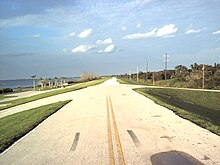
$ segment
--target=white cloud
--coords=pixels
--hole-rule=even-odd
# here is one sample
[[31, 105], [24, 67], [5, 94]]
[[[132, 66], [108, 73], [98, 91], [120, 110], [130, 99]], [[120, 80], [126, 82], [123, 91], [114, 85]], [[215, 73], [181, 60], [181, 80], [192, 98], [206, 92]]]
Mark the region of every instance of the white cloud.
[[90, 27], [89, 29], [87, 29], [81, 32], [81, 33], [77, 36], [81, 38], [85, 38], [88, 37], [90, 34], [91, 36], [92, 30]]
[[139, 22], [136, 26], [136, 28], [140, 28], [141, 26], [141, 24]]
[[204, 29], [189, 29], [184, 33], [186, 34], [199, 33], [207, 28], [202, 28]]
[[86, 14], [88, 15], [90, 11], [86, 10], [80, 12], [80, 14], [77, 14], [77, 6], [73, 5], [75, 6], [63, 6], [52, 8], [45, 9], [44, 13], [38, 14], [30, 14], [19, 16], [11, 17], [4, 19], [0, 18], [0, 27], [3, 28], [26, 26], [45, 28], [53, 28], [58, 26], [60, 29], [64, 29], [68, 30], [72, 29], [72, 26], [75, 25], [82, 20], [87, 18]]
[[31, 37], [36, 38], [40, 38], [40, 35], [39, 34], [35, 34]]
[[177, 27], [173, 24], [168, 24], [170, 25], [166, 25], [159, 29], [158, 30], [156, 34], [156, 36], [160, 37], [173, 34], [177, 32]]
[[[45, 11], [40, 14], [30, 14], [26, 15], [18, 16], [2, 19], [0, 19], [0, 27], [6, 28], [11, 27], [23, 26], [44, 27], [50, 27], [54, 28], [54, 27], [62, 25], [62, 28], [66, 28], [68, 30], [72, 29], [71, 26], [76, 25], [83, 20], [88, 20], [88, 15], [92, 16], [95, 13], [101, 17], [109, 19], [105, 21], [112, 21], [112, 17], [107, 18], [104, 13], [108, 13], [110, 10], [110, 15], [114, 17], [123, 12], [132, 10], [133, 8], [140, 7], [144, 5], [149, 2], [151, 1], [149, 0], [128, 0], [130, 1], [123, 2], [117, 1], [117, 3], [110, 1], [109, 2], [111, 5], [107, 9], [105, 8], [106, 4], [104, 3], [102, 8], [96, 7], [101, 4], [97, 3], [99, 2], [90, 2], [86, 3], [86, 2], [79, 3], [72, 5], [67, 6], [63, 5], [52, 8], [49, 8], [45, 9]], [[82, 7], [81, 5], [85, 3], [91, 5], [89, 6], [88, 6], [87, 10], [80, 10], [78, 9]]]
[[111, 38], [108, 38], [103, 40], [98, 40], [97, 39], [96, 44], [100, 45], [104, 44], [102, 45], [108, 45], [113, 43], [112, 39]]
[[124, 31], [128, 29], [124, 26], [120, 29]]
[[220, 30], [216, 31], [211, 34], [220, 34]]
[[77, 47], [73, 49], [72, 48], [72, 53], [82, 53], [86, 52], [91, 49], [95, 48], [97, 46], [89, 45], [81, 45]]
[[115, 45], [113, 44], [109, 45], [103, 50], [101, 49], [97, 52], [100, 53], [110, 53], [114, 51], [115, 47]]
[[115, 44], [114, 46], [113, 42], [111, 38], [106, 38], [108, 39], [101, 40], [97, 40], [96, 43], [98, 45], [108, 45], [103, 49], [101, 49], [97, 52], [100, 53], [110, 53], [114, 51], [115, 47]]
[[154, 37], [171, 37], [172, 35], [172, 38], [177, 31], [177, 27], [173, 24], [168, 24], [170, 25], [166, 25], [159, 29], [156, 28], [150, 31], [150, 32], [142, 33], [138, 33], [127, 35], [123, 38], [126, 39], [140, 39]]
[[138, 39], [147, 38], [155, 36], [157, 29], [153, 29], [152, 31], [145, 33], [138, 33], [127, 35], [123, 38], [127, 39]]
[[108, 53], [110, 53], [114, 51], [115, 47], [115, 45], [113, 44], [109, 45], [103, 50], [103, 52]]
[[71, 37], [75, 36], [75, 32], [73, 32], [69, 34], [69, 37]]

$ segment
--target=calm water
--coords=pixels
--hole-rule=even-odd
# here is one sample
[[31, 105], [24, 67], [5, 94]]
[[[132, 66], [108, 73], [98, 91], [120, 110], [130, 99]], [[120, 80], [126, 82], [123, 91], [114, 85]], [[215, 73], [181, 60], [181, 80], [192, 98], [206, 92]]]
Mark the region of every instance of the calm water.
[[[14, 80], [0, 80], [0, 88], [9, 88], [14, 89], [20, 87], [28, 87], [33, 86], [33, 82], [32, 79], [18, 79]], [[81, 78], [78, 77], [72, 77], [68, 78], [65, 78], [64, 81], [67, 82], [71, 80], [77, 80]], [[39, 79], [37, 79], [35, 80], [36, 84], [37, 85], [39, 81]]]

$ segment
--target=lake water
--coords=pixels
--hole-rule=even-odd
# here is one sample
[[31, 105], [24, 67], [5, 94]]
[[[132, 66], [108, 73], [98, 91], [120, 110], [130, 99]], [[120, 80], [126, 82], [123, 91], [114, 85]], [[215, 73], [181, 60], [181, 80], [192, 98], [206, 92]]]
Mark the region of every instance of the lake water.
[[[13, 80], [0, 80], [0, 88], [8, 88], [15, 89], [19, 87], [23, 88], [25, 87], [29, 87], [33, 86], [33, 80], [31, 79], [17, 79]], [[81, 78], [77, 77], [70, 77], [63, 79], [63, 81], [67, 82], [71, 80], [78, 80]], [[38, 84], [39, 80], [40, 79], [35, 79], [36, 85]], [[47, 79], [46, 81], [48, 81]]]

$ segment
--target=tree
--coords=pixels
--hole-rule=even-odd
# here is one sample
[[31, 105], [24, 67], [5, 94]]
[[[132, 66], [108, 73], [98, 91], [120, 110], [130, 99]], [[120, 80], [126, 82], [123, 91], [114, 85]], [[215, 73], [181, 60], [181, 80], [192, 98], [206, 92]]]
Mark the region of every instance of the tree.
[[40, 81], [39, 82], [41, 86], [41, 90], [42, 89], [46, 87], [46, 83], [45, 78], [41, 77], [40, 76]]
[[88, 81], [98, 79], [101, 77], [93, 73], [84, 72], [82, 73], [81, 73], [80, 77], [81, 75], [81, 80], [86, 81]]
[[58, 81], [57, 83], [58, 78], [56, 77], [54, 77], [55, 81], [55, 87], [59, 86], [58, 85]]
[[188, 71], [187, 67], [182, 65], [179, 65], [175, 67], [175, 76], [173, 77], [175, 77], [180, 81], [185, 81], [186, 79], [187, 74], [188, 76]]
[[199, 70], [199, 65], [196, 63], [190, 65], [192, 70]]
[[175, 67], [175, 70], [181, 73], [182, 72], [187, 71], [187, 67], [182, 65], [179, 65]]
[[48, 84], [49, 82], [49, 87], [52, 87], [52, 79], [51, 78], [47, 79], [49, 80]]

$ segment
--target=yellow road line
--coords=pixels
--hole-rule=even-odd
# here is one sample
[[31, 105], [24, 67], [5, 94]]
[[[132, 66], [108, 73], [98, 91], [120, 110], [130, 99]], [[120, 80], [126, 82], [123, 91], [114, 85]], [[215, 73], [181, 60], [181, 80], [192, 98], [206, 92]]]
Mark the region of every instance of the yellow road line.
[[116, 140], [117, 146], [117, 150], [118, 152], [120, 165], [125, 165], [125, 162], [123, 153], [121, 144], [118, 131], [116, 122], [115, 117], [113, 110], [113, 107], [112, 102], [110, 96], [109, 95], [109, 99], [111, 111], [113, 122], [114, 129]]
[[110, 120], [109, 105], [108, 98], [106, 95], [107, 110], [107, 125], [108, 129], [107, 127], [108, 131], [108, 138], [109, 152], [110, 165], [115, 165], [114, 156], [113, 148], [112, 139], [111, 127]]

